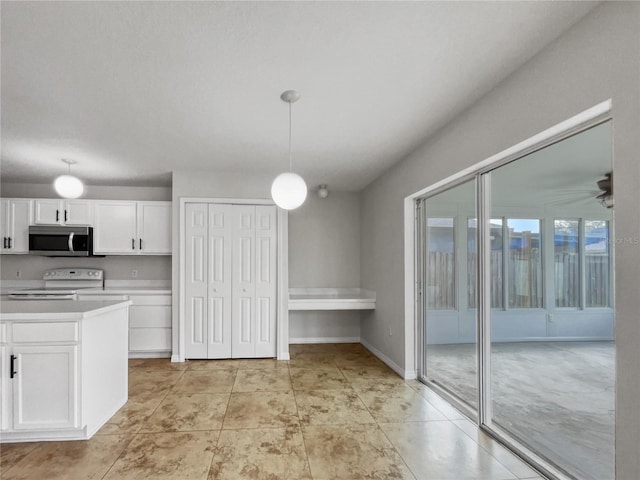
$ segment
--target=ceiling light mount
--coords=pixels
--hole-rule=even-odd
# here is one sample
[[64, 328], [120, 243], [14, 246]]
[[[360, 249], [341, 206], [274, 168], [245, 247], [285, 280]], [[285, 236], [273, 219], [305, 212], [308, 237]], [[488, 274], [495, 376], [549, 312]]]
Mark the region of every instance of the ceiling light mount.
[[71, 165], [78, 163], [74, 160], [68, 159], [61, 159], [68, 167], [68, 174], [58, 176], [54, 181], [54, 188], [59, 195], [64, 198], [69, 198], [71, 199], [80, 197], [84, 191], [84, 185], [79, 179], [71, 174]]
[[292, 104], [299, 100], [300, 94], [294, 90], [287, 90], [280, 95], [281, 100], [289, 104], [289, 171], [278, 175], [271, 185], [271, 194], [274, 201], [279, 207], [289, 211], [297, 208], [304, 203], [307, 195], [307, 186], [301, 176], [293, 172], [292, 151]]
[[318, 196], [323, 199], [328, 197], [329, 193], [328, 187], [327, 184], [320, 184], [317, 191]]

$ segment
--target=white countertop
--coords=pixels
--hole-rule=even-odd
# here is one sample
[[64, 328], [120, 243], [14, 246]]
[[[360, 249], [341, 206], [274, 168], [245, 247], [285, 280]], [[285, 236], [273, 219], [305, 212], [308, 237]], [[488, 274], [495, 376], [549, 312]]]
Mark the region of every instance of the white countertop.
[[141, 295], [145, 294], [166, 295], [170, 295], [172, 291], [170, 287], [139, 286], [134, 287], [114, 287], [96, 288], [82, 289], [78, 292], [80, 295], [85, 294], [98, 295], [102, 294], [106, 295], [115, 294], [122, 294]]
[[0, 302], [0, 321], [19, 320], [78, 320], [88, 318], [112, 311], [124, 308], [132, 304], [132, 301], [84, 301], [62, 300], [8, 300]]

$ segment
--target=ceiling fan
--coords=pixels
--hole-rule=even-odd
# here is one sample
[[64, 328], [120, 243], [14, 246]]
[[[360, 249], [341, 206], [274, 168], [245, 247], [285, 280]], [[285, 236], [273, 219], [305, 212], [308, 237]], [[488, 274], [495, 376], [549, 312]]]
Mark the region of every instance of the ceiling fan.
[[596, 197], [604, 207], [608, 208], [613, 208], [613, 201], [612, 192], [613, 186], [612, 171], [606, 174], [604, 179], [597, 181], [597, 185], [600, 191], [601, 191]]

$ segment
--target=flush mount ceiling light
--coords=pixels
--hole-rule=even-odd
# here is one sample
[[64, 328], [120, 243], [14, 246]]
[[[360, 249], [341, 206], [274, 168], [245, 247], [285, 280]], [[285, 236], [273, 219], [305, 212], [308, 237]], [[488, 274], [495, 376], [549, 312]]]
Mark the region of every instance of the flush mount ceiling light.
[[289, 90], [282, 93], [280, 97], [283, 101], [289, 104], [289, 171], [278, 175], [271, 185], [271, 194], [274, 201], [280, 208], [287, 210], [292, 210], [297, 208], [303, 204], [307, 195], [307, 187], [305, 182], [300, 175], [293, 173], [292, 164], [292, 103], [296, 102], [300, 97], [299, 93], [293, 90]]
[[328, 197], [329, 193], [327, 184], [320, 184], [317, 191], [318, 196], [323, 199]]
[[77, 198], [81, 196], [84, 191], [84, 185], [78, 178], [70, 174], [71, 165], [77, 163], [75, 160], [63, 159], [61, 160], [68, 165], [68, 174], [59, 176], [54, 180], [54, 188], [59, 195], [64, 198]]

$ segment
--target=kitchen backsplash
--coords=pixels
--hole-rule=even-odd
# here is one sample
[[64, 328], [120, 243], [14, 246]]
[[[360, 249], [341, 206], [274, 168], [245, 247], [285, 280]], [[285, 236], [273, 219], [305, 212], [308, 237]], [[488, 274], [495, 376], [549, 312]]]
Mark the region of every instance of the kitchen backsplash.
[[105, 270], [105, 280], [171, 280], [171, 256], [116, 256], [85, 258], [77, 257], [72, 258], [54, 257], [45, 257], [29, 255], [1, 255], [0, 260], [0, 279], [5, 280], [41, 280], [45, 271], [53, 268], [74, 267], [99, 268]]

